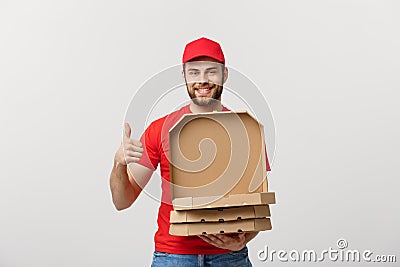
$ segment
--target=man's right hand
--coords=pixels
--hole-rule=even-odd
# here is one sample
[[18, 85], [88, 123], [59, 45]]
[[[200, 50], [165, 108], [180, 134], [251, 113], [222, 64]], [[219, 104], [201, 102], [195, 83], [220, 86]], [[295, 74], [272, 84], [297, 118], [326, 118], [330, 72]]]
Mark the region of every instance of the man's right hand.
[[142, 147], [142, 143], [138, 140], [134, 140], [130, 138], [131, 133], [131, 129], [130, 125], [126, 122], [125, 125], [125, 129], [121, 145], [115, 155], [115, 161], [120, 164], [125, 165], [138, 162], [142, 156], [142, 152], [145, 150]]

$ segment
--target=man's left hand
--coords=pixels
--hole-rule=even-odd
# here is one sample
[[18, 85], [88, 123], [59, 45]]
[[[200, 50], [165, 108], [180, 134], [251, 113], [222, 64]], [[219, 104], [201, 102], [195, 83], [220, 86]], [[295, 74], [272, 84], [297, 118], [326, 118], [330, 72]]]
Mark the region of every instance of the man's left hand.
[[215, 234], [199, 235], [200, 238], [205, 241], [219, 248], [226, 249], [234, 251], [237, 251], [243, 249], [246, 245], [247, 241], [246, 240], [246, 233], [242, 232], [243, 233], [233, 234]]

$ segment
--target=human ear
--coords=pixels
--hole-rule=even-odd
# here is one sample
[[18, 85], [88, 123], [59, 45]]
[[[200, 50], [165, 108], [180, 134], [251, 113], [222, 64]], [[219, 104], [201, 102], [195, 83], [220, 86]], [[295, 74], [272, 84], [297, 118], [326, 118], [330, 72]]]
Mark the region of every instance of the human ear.
[[226, 67], [224, 67], [224, 76], [223, 83], [224, 85], [227, 80], [228, 76], [228, 68]]

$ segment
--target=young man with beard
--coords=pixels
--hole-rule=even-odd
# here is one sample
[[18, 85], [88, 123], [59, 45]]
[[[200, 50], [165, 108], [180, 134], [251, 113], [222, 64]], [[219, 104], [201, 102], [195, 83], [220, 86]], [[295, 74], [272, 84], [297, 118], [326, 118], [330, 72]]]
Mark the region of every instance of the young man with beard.
[[246, 245], [258, 233], [221, 234], [183, 237], [179, 236], [173, 236], [169, 234], [170, 219], [170, 211], [173, 210], [170, 197], [168, 149], [168, 131], [184, 114], [217, 111], [230, 111], [221, 104], [221, 96], [224, 84], [228, 77], [228, 70], [225, 66], [225, 57], [219, 44], [206, 38], [201, 38], [191, 42], [186, 45], [183, 56], [183, 69], [182, 73], [191, 100], [189, 104], [170, 114], [154, 121], [149, 125], [139, 140], [130, 139], [131, 129], [129, 124], [125, 123], [125, 134], [120, 147], [115, 155], [113, 168], [111, 174], [110, 181], [113, 203], [118, 210], [122, 210], [131, 206], [151, 177], [156, 168], [160, 165], [162, 180], [162, 197], [157, 219], [158, 229], [155, 235], [155, 248], [152, 266], [183, 266], [187, 267], [196, 266], [251, 266]]

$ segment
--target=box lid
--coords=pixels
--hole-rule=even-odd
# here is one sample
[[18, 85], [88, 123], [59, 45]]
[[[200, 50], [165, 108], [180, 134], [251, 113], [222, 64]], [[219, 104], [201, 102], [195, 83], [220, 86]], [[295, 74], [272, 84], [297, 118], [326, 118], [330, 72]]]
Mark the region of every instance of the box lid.
[[250, 219], [268, 217], [270, 216], [270, 210], [268, 205], [262, 205], [258, 206], [253, 206], [241, 207], [227, 208], [209, 209], [193, 210], [175, 211], [171, 211], [170, 216], [170, 222], [173, 223], [199, 222], [219, 222], [236, 220], [245, 219]]
[[169, 130], [169, 151], [171, 192], [172, 204], [174, 199], [192, 197], [190, 198], [216, 197], [232, 195], [267, 192], [265, 143], [263, 126], [245, 110], [238, 112], [214, 112], [206, 113], [186, 114]]
[[275, 192], [261, 192], [263, 193], [244, 194], [240, 194], [228, 195], [224, 197], [220, 196], [204, 197], [195, 197], [177, 198], [173, 199], [173, 205], [175, 210], [186, 210], [199, 209], [222, 208], [260, 205], [275, 204]]
[[271, 230], [272, 226], [269, 218], [259, 218], [255, 219], [249, 219], [232, 221], [220, 222], [189, 223], [185, 223], [171, 224], [169, 232], [171, 235], [178, 236], [189, 236], [205, 234], [233, 233], [244, 232], [249, 232]]

